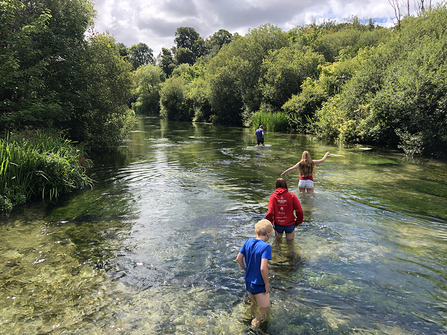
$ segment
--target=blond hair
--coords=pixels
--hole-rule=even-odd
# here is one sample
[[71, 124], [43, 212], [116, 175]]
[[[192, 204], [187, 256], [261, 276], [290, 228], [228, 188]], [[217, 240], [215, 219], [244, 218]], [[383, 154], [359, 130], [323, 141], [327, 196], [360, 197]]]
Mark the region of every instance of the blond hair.
[[302, 154], [302, 157], [298, 167], [299, 168], [300, 176], [308, 177], [313, 175], [315, 166], [308, 151], [304, 151]]
[[267, 234], [272, 232], [273, 231], [273, 227], [272, 223], [268, 220], [267, 219], [263, 219], [256, 223], [255, 227], [255, 231], [258, 236], [267, 236]]

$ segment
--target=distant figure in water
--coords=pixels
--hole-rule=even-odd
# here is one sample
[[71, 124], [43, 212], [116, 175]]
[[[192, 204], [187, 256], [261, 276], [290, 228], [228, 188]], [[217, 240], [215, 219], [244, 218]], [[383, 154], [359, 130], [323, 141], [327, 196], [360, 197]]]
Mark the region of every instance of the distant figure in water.
[[255, 132], [254, 136], [256, 137], [257, 141], [257, 146], [259, 146], [259, 144], [263, 144], [261, 145], [264, 146], [264, 134], [263, 127], [261, 124], [258, 129]]
[[299, 169], [300, 177], [298, 186], [300, 192], [304, 192], [311, 193], [314, 191], [313, 174], [315, 170], [315, 165], [324, 162], [329, 155], [329, 151], [324, 155], [322, 159], [318, 160], [312, 160], [310, 155], [308, 151], [303, 151], [301, 160], [297, 164], [289, 168], [280, 175], [283, 176], [288, 172], [294, 169]]
[[293, 240], [296, 227], [303, 222], [303, 211], [300, 203], [297, 197], [294, 193], [288, 192], [287, 183], [283, 178], [278, 178], [276, 182], [276, 190], [270, 197], [268, 207], [268, 211], [266, 214], [266, 219], [272, 223], [275, 231], [275, 238], [282, 238], [283, 234], [286, 233], [286, 240]]
[[251, 300], [251, 312], [253, 313], [256, 307], [260, 306], [260, 311], [252, 321], [252, 327], [256, 329], [265, 318], [270, 308], [270, 300], [269, 293], [270, 291], [268, 265], [268, 261], [272, 259], [271, 246], [268, 242], [273, 229], [270, 221], [263, 219], [256, 223], [255, 228], [255, 232], [256, 238], [250, 238], [246, 240], [237, 256], [236, 260], [239, 265], [245, 272], [245, 287]]

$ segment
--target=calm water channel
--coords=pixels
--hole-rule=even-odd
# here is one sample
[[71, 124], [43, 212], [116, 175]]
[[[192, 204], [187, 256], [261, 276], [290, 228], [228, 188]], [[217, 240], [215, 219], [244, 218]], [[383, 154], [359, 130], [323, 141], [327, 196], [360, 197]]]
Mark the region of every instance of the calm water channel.
[[0, 334], [250, 334], [249, 302], [243, 284], [243, 274], [234, 259], [246, 238], [254, 236], [254, 225], [267, 211], [268, 199], [281, 172], [298, 161], [303, 150], [308, 150], [314, 159], [320, 159], [327, 150], [332, 154], [317, 169], [314, 194], [297, 194], [298, 175], [295, 171], [286, 176], [290, 191], [298, 195], [304, 210], [304, 223], [298, 228], [292, 244], [270, 238], [274, 258], [270, 262], [272, 309], [268, 320], [258, 330], [263, 334], [447, 334], [447, 164], [441, 161], [407, 158], [400, 153], [388, 151], [338, 148], [304, 136], [266, 132], [266, 147], [256, 147], [252, 130], [160, 121], [156, 118], [140, 118], [136, 128], [118, 154], [96, 158], [92, 172], [97, 182], [93, 190], [85, 190], [68, 195], [55, 204], [36, 203], [0, 219]]

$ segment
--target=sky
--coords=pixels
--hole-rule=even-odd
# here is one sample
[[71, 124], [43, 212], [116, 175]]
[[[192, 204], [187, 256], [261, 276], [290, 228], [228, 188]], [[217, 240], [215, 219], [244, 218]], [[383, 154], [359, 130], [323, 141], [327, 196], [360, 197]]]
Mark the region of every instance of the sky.
[[[269, 23], [286, 31], [297, 26], [302, 26], [312, 23], [320, 23], [326, 20], [336, 20], [344, 23], [348, 17], [357, 16], [360, 20], [372, 18], [378, 24], [388, 27], [395, 25], [393, 8], [388, 0], [155, 0], [94, 0], [97, 13], [95, 28], [100, 33], [108, 32], [116, 37], [116, 42], [124, 43], [128, 47], [142, 42], [152, 49], [155, 57], [160, 53], [162, 47], [170, 48], [175, 45], [174, 41], [176, 29], [180, 27], [193, 27], [205, 40], [220, 29], [224, 29], [233, 34], [237, 32], [241, 35], [264, 24]], [[432, 4], [443, 1], [432, 0]], [[414, 0], [410, 0], [410, 4], [414, 5]]]

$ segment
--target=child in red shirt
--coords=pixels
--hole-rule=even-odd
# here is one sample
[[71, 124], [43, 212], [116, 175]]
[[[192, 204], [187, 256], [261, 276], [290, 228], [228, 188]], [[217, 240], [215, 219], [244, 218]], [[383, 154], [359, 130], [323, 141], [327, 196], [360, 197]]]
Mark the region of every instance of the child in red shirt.
[[288, 192], [287, 183], [283, 178], [278, 178], [276, 182], [276, 190], [270, 197], [268, 208], [268, 212], [266, 213], [266, 217], [273, 225], [275, 232], [275, 238], [282, 238], [284, 231], [286, 234], [286, 239], [291, 240], [294, 238], [295, 228], [296, 227], [303, 222], [303, 211], [300, 202], [295, 194]]

